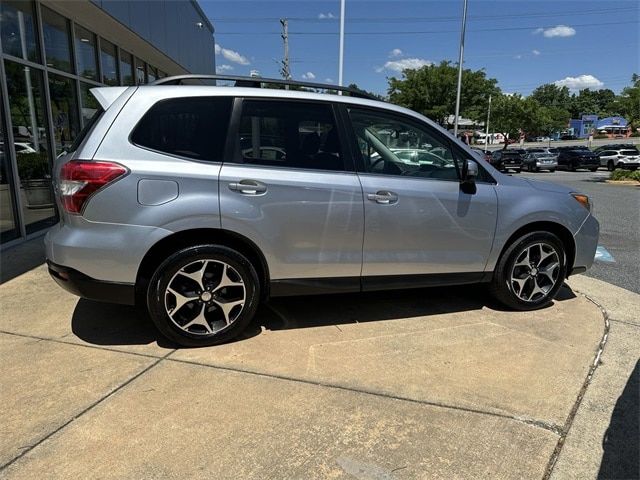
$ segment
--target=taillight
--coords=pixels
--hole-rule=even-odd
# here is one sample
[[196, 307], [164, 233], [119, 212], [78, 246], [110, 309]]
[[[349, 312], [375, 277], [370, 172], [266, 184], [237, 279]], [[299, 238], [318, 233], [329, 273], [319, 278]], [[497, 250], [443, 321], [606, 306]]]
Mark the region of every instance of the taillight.
[[60, 188], [61, 202], [65, 210], [70, 213], [80, 214], [89, 197], [108, 184], [125, 175], [128, 171], [126, 168], [119, 164], [111, 162], [95, 161], [84, 161], [80, 160], [66, 163], [61, 169], [59, 186]]

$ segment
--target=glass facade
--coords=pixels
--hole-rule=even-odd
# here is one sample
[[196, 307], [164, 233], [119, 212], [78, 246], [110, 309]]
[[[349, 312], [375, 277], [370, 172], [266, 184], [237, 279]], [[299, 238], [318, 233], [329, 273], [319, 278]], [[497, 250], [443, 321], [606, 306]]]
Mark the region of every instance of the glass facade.
[[39, 1], [25, 0], [1, 0], [0, 5], [0, 72], [1, 76], [0, 129], [0, 245], [15, 240], [55, 224], [57, 217], [51, 181], [51, 167], [56, 156], [69, 147], [100, 105], [89, 91], [98, 86], [133, 85], [146, 83], [167, 75], [114, 43], [94, 33], [89, 25], [82, 25], [43, 5]]

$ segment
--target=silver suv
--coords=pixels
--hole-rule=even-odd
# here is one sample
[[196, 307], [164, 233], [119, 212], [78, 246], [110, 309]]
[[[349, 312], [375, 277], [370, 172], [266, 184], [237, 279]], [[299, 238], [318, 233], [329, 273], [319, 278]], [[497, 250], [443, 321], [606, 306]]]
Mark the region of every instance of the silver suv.
[[[102, 106], [71, 148], [57, 160], [53, 177], [61, 221], [45, 237], [50, 274], [63, 288], [88, 299], [143, 306], [163, 335], [184, 346], [211, 345], [234, 338], [249, 324], [260, 301], [277, 296], [369, 291], [485, 282], [498, 300], [512, 309], [531, 310], [549, 304], [567, 276], [590, 268], [598, 242], [599, 224], [591, 214], [589, 198], [562, 186], [503, 175], [447, 132], [417, 112], [360, 96], [346, 88], [302, 83], [289, 90], [274, 89], [277, 80], [237, 78], [235, 87], [180, 84], [194, 79], [188, 76], [164, 79], [148, 86], [95, 88], [92, 92]], [[338, 90], [342, 95], [301, 91], [302, 86]], [[403, 158], [413, 149], [418, 160]]]

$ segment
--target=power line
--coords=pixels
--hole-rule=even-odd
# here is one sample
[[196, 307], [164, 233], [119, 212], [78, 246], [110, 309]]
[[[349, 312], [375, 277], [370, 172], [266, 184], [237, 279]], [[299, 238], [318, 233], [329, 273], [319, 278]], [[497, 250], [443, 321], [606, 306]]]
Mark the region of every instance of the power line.
[[[439, 34], [444, 33], [459, 33], [459, 30], [441, 30], [419, 31], [404, 31], [368, 32], [345, 32], [345, 35], [372, 36], [393, 35]], [[553, 28], [557, 25], [547, 25], [543, 26], [537, 25], [532, 26], [487, 28], [481, 29], [469, 29], [470, 32], [516, 31]], [[631, 21], [613, 22], [605, 22], [582, 24], [575, 24], [571, 27], [596, 27], [616, 25], [635, 24], [640, 24], [636, 19]], [[217, 35], [280, 35], [280, 32], [222, 32], [218, 31]], [[338, 32], [289, 32], [290, 35], [321, 36], [331, 36], [338, 35]]]
[[[607, 8], [607, 10], [597, 9], [577, 11], [569, 11], [549, 13], [531, 12], [520, 12], [516, 14], [490, 15], [481, 15], [469, 16], [469, 21], [479, 21], [505, 19], [512, 19], [517, 16], [531, 18], [553, 18], [567, 15], [574, 16], [611, 14], [615, 12], [636, 10], [636, 7], [618, 7], [614, 8]], [[362, 23], [421, 22], [459, 22], [459, 16], [454, 16], [438, 17], [432, 16], [430, 17], [349, 17], [349, 23]], [[219, 18], [210, 18], [211, 21], [217, 23], [270, 23], [279, 21], [279, 18], [273, 17], [223, 17]], [[338, 21], [338, 17], [327, 19], [321, 19], [317, 17], [288, 17], [289, 20], [297, 22], [322, 23], [331, 23]]]

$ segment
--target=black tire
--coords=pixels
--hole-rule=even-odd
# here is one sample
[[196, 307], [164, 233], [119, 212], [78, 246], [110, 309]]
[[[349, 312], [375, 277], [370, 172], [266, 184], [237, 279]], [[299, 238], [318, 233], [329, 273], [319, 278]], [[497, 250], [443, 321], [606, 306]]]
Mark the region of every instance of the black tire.
[[588, 169], [592, 172], [596, 172], [598, 169], [598, 167], [594, 167], [596, 168], [590, 168]]
[[[260, 283], [255, 269], [248, 259], [235, 250], [224, 246], [212, 245], [198, 245], [179, 250], [171, 255], [157, 268], [148, 285], [146, 302], [150, 317], [160, 332], [168, 339], [180, 345], [188, 347], [197, 347], [214, 345], [226, 342], [236, 337], [249, 325], [258, 307], [260, 295]], [[198, 299], [185, 303], [175, 311], [174, 315], [181, 314], [186, 309], [185, 315], [190, 314], [197, 316], [197, 309], [202, 306], [201, 312], [209, 314], [211, 319], [223, 315], [215, 321], [205, 320], [211, 333], [206, 333], [205, 327], [194, 326], [201, 331], [187, 331], [195, 327], [187, 327], [186, 331], [169, 317], [165, 303], [169, 284], [182, 268], [194, 264], [197, 268], [201, 260], [209, 260], [209, 267], [203, 264], [203, 272], [214, 278], [216, 272], [212, 272], [208, 269], [227, 271], [225, 264], [231, 267], [229, 271], [238, 285], [242, 283], [243, 287], [227, 287], [236, 289], [243, 288], [244, 300], [238, 312], [236, 307], [226, 314], [215, 301], [203, 302], [202, 295]], [[228, 324], [214, 331], [213, 325], [223, 325]], [[200, 282], [205, 285], [205, 280], [215, 283], [215, 279], [206, 279]], [[192, 290], [198, 288], [196, 283], [191, 283]], [[215, 288], [206, 287], [212, 292]], [[221, 292], [229, 292], [223, 288]], [[225, 321], [233, 316], [233, 320]], [[220, 282], [224, 279], [221, 275]]]
[[553, 173], [557, 170], [555, 169], [550, 169], [549, 172], [551, 173]]
[[607, 170], [610, 171], [610, 172], [615, 170], [615, 165], [614, 167], [613, 161], [609, 160], [607, 164]]
[[[564, 247], [560, 239], [552, 233], [543, 231], [537, 231], [521, 236], [507, 246], [496, 266], [491, 283], [489, 285], [489, 290], [493, 297], [505, 306], [515, 310], [534, 310], [549, 305], [561, 287], [566, 276], [566, 256]], [[524, 250], [541, 243], [546, 244], [555, 249], [559, 265], [558, 270], [555, 274], [555, 282], [547, 292], [539, 298], [531, 294], [531, 301], [526, 301], [520, 298], [511, 279], [511, 275], [517, 260], [522, 257]], [[550, 257], [549, 262], [553, 261], [554, 257]]]
[[577, 168], [576, 164], [573, 162], [571, 162], [569, 166], [569, 170], [572, 172], [576, 172]]

